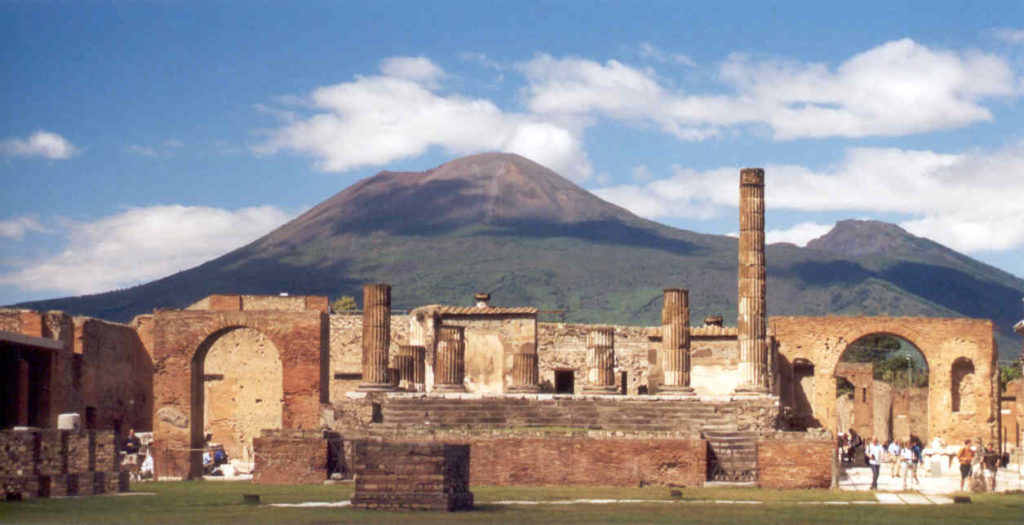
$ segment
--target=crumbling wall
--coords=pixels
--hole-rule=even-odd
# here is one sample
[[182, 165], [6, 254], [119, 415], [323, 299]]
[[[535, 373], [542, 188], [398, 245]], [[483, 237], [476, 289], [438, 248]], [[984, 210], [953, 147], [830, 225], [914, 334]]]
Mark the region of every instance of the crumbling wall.
[[[329, 383], [330, 399], [334, 401], [343, 399], [346, 393], [355, 391], [362, 380], [361, 356], [362, 352], [362, 316], [358, 314], [331, 314], [329, 318], [330, 358]], [[389, 352], [389, 360], [397, 354], [399, 345], [408, 344], [409, 315], [391, 315], [391, 334]]]
[[[595, 325], [556, 323], [538, 323], [537, 328], [538, 361], [540, 386], [544, 392], [554, 392], [556, 370], [574, 370], [574, 379], [575, 394], [581, 394], [586, 382], [587, 373], [586, 354], [586, 333]], [[621, 389], [621, 372], [625, 372], [627, 379], [626, 393], [634, 395], [638, 394], [641, 386], [647, 389], [652, 351], [656, 351], [658, 345], [651, 338], [659, 332], [654, 327], [614, 326], [615, 334], [614, 338], [615, 374], [616, 385]]]
[[847, 427], [838, 428], [844, 433], [850, 426], [861, 436], [875, 436], [873, 412], [874, 408], [873, 364], [867, 363], [839, 362], [836, 367], [836, 377], [843, 377], [853, 385], [854, 389], [852, 396], [852, 417]]
[[295, 431], [267, 430], [253, 440], [255, 455], [253, 478], [253, 484], [297, 485], [308, 484], [322, 484], [328, 477], [329, 442], [322, 431]]
[[80, 360], [81, 410], [92, 409], [95, 414], [95, 428], [112, 428], [125, 431], [129, 428], [146, 432], [152, 430], [152, 394], [153, 364], [134, 326], [108, 322], [92, 318], [76, 317], [74, 321], [74, 351]]
[[82, 496], [127, 491], [129, 487], [128, 472], [121, 469], [116, 443], [116, 437], [113, 431], [93, 431], [76, 432], [48, 429], [44, 430], [17, 431], [7, 430], [0, 431], [0, 500], [58, 496]]
[[464, 315], [454, 316], [446, 315], [441, 319], [444, 326], [464, 326], [466, 388], [469, 393], [504, 393], [506, 385], [512, 385], [513, 354], [517, 352], [532, 353], [537, 340], [537, 324], [535, 315]]
[[[943, 438], [948, 443], [959, 442], [982, 433], [988, 438], [995, 439], [997, 430], [997, 387], [996, 351], [992, 321], [963, 319], [871, 317], [772, 317], [772, 327], [781, 353], [780, 366], [791, 366], [795, 359], [803, 359], [813, 364], [815, 389], [811, 403], [814, 424], [836, 431], [835, 376], [836, 367], [848, 345], [864, 336], [880, 333], [892, 334], [906, 339], [923, 353], [929, 369], [928, 413], [927, 436]], [[959, 358], [971, 359], [976, 379], [968, 390], [974, 401], [974, 411], [952, 412], [951, 379], [953, 362]]]
[[877, 437], [880, 442], [885, 442], [892, 438], [892, 418], [893, 414], [892, 407], [892, 388], [888, 383], [881, 381], [874, 381], [872, 386], [874, 399], [873, 412], [873, 435], [864, 437]]

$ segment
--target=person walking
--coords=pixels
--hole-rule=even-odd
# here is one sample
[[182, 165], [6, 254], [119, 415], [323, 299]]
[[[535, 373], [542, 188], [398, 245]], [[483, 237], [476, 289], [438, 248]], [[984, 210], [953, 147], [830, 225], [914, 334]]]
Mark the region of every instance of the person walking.
[[890, 474], [893, 479], [900, 477], [900, 465], [901, 461], [900, 456], [900, 447], [898, 442], [894, 439], [890, 441], [887, 449], [888, 457], [891, 462]]
[[971, 476], [971, 464], [974, 458], [974, 452], [971, 448], [971, 444], [968, 438], [964, 443], [963, 447], [958, 451], [957, 456], [960, 466], [961, 481], [960, 484], [960, 491], [963, 492], [965, 481]]
[[884, 449], [878, 442], [877, 438], [872, 438], [871, 443], [867, 446], [865, 451], [872, 474], [872, 482], [869, 490], [877, 490], [881, 463], [884, 453]]
[[914, 459], [914, 453], [910, 441], [908, 440], [903, 442], [900, 451], [900, 459], [902, 463], [903, 474], [902, 479], [902, 490], [906, 491], [908, 488], [908, 482], [915, 477], [916, 477]]
[[912, 469], [912, 476], [914, 484], [920, 487], [920, 482], [917, 475], [918, 468], [923, 462], [923, 446], [917, 438], [911, 438], [911, 451], [913, 452]]

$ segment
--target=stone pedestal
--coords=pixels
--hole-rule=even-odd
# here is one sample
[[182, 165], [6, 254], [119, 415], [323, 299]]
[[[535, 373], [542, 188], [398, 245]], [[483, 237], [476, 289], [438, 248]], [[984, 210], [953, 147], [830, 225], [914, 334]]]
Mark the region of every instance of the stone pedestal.
[[614, 368], [615, 359], [614, 352], [614, 329], [610, 327], [597, 327], [587, 332], [587, 382], [583, 389], [583, 394], [615, 394], [620, 393], [615, 385]]
[[454, 326], [440, 326], [437, 332], [437, 343], [434, 390], [438, 392], [465, 392], [464, 380], [465, 368], [465, 360], [464, 327]]
[[664, 289], [662, 316], [662, 365], [664, 376], [664, 382], [659, 390], [659, 394], [672, 395], [694, 395], [694, 391], [690, 384], [690, 329], [689, 322], [690, 314], [688, 304], [688, 290], [677, 288]]
[[425, 510], [444, 511], [465, 510], [473, 508], [473, 495], [469, 490], [470, 446], [465, 444], [448, 444], [432, 442], [355, 441], [354, 448], [355, 491], [351, 501], [353, 507], [359, 509], [388, 510]]
[[390, 315], [391, 303], [390, 284], [366, 284], [364, 288], [362, 354], [362, 360], [363, 382], [358, 386], [358, 391], [387, 391], [394, 390], [394, 386], [389, 379], [388, 374], [390, 335]]
[[507, 390], [511, 393], [536, 393], [540, 391], [539, 382], [538, 361], [536, 353], [515, 353], [513, 356], [513, 385]]
[[767, 314], [766, 303], [765, 237], [764, 226], [765, 215], [764, 198], [764, 170], [756, 168], [741, 169], [740, 184], [740, 228], [739, 251], [738, 310], [737, 330], [740, 356], [738, 393], [763, 394], [768, 392], [766, 318]]

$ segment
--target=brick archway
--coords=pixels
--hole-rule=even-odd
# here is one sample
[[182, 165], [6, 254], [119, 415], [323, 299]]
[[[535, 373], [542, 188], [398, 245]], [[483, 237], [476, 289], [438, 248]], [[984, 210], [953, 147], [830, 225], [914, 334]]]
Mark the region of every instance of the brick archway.
[[[994, 438], [997, 427], [997, 378], [995, 374], [997, 354], [992, 321], [964, 319], [874, 317], [830, 317], [780, 317], [772, 319], [772, 325], [784, 367], [798, 359], [814, 365], [815, 388], [814, 397], [810, 402], [813, 412], [811, 418], [817, 425], [836, 431], [835, 397], [836, 391], [834, 376], [842, 355], [850, 344], [863, 337], [879, 333], [891, 334], [907, 340], [922, 353], [928, 366], [928, 435], [940, 437], [948, 443], [954, 443], [970, 437], [981, 436]], [[976, 412], [953, 414], [950, 384], [952, 362], [959, 358], [971, 359], [976, 368], [976, 376], [982, 379], [975, 382], [970, 393], [975, 399]], [[780, 375], [792, 377], [792, 370], [780, 370]], [[783, 403], [787, 397], [783, 391]]]
[[319, 405], [327, 402], [328, 335], [326, 314], [318, 311], [226, 311], [184, 310], [180, 311], [156, 311], [153, 323], [154, 387], [154, 459], [158, 476], [184, 477], [193, 478], [201, 475], [201, 447], [203, 443], [202, 411], [203, 363], [211, 343], [225, 333], [240, 328], [249, 328], [261, 333], [275, 346], [281, 359], [283, 396], [282, 427], [288, 429], [319, 428]]

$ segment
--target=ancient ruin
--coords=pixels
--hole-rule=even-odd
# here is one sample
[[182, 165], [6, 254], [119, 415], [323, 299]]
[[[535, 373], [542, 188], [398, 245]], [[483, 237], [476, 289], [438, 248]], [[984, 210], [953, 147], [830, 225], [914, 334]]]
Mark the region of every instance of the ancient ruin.
[[[491, 307], [489, 293], [476, 294], [472, 306], [426, 305], [399, 316], [391, 311], [392, 287], [379, 283], [365, 285], [361, 312], [329, 312], [327, 297], [212, 295], [183, 310], [158, 310], [124, 325], [51, 313], [0, 309], [0, 370], [4, 376], [0, 426], [54, 428], [59, 413], [82, 413], [85, 428], [152, 431], [156, 476], [167, 479], [202, 477], [202, 452], [212, 438], [238, 461], [252, 466], [256, 483], [309, 483], [371, 467], [367, 454], [390, 454], [388, 446], [364, 444], [417, 441], [425, 454], [445, 458], [461, 443], [473, 460], [463, 465], [474, 484], [697, 485], [718, 481], [755, 482], [767, 487], [821, 487], [830, 484], [835, 433], [850, 429], [885, 439], [906, 431], [952, 443], [975, 437], [1007, 441], [1001, 430], [1020, 424], [1020, 408], [1010, 420], [1002, 419], [992, 321], [969, 319], [866, 317], [767, 317], [766, 304], [764, 170], [746, 168], [740, 172], [740, 222], [737, 327], [724, 326], [719, 315], [692, 327], [687, 283], [665, 283], [660, 324], [649, 326], [604, 326], [543, 322], [536, 307]], [[893, 334], [915, 345], [928, 365], [927, 393], [878, 391], [869, 368], [841, 361], [850, 344], [872, 334]], [[453, 505], [468, 493], [460, 474], [403, 504], [364, 493], [365, 505]], [[877, 422], [879, 414], [901, 404], [920, 418], [903, 426]], [[837, 400], [837, 378], [846, 378], [854, 390], [850, 400]]]

